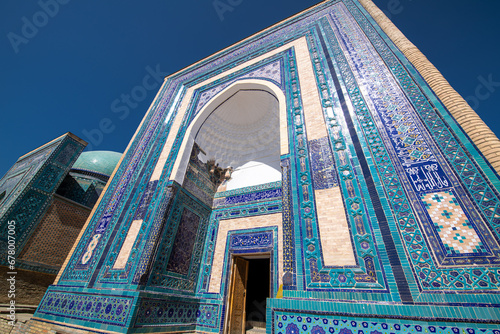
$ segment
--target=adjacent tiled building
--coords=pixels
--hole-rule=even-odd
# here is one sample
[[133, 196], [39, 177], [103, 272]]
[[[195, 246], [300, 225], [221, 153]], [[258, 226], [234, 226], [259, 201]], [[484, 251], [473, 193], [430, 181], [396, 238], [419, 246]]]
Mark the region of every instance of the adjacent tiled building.
[[328, 0], [167, 77], [131, 142], [121, 162], [53, 284], [47, 291], [26, 331], [125, 333], [173, 332], [240, 333], [252, 328], [265, 327], [268, 333], [497, 333], [500, 329], [500, 246], [499, 141], [426, 59], [369, 0]]
[[[17, 287], [17, 302], [23, 304], [34, 304], [39, 302], [48, 285], [52, 283], [67, 256], [120, 157], [119, 153], [106, 151], [82, 152], [87, 143], [69, 132], [19, 158], [0, 181], [0, 226], [3, 232], [0, 241], [0, 249], [9, 256], [1, 257], [0, 266], [2, 273], [15, 272]], [[11, 302], [6, 294], [1, 297], [3, 302]], [[6, 283], [2, 282], [0, 286], [5, 287]]]

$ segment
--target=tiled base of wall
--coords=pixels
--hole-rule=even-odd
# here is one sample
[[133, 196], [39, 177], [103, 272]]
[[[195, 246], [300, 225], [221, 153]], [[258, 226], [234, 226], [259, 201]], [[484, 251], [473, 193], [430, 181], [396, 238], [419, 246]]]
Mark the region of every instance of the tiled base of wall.
[[[464, 334], [500, 334], [500, 324], [449, 322], [431, 322], [403, 319], [371, 318], [367, 316], [363, 317], [334, 315], [323, 313], [310, 313], [268, 308], [268, 317], [272, 318], [267, 323], [267, 333], [282, 334], [327, 334], [331, 333], [350, 334], [376, 334], [409, 333]], [[4, 330], [9, 329], [5, 333], [15, 334], [26, 333], [36, 334], [59, 333], [89, 334], [102, 333], [117, 333], [115, 332], [85, 329], [81, 327], [44, 321], [39, 319], [32, 319], [26, 323], [18, 325], [14, 328], [0, 325], [0, 329]], [[165, 328], [155, 330], [155, 328], [137, 329], [137, 332], [148, 332], [153, 333], [158, 332], [165, 333]], [[202, 333], [200, 331], [184, 330], [177, 328], [174, 332]], [[415, 313], [415, 317], [420, 316]]]
[[[313, 301], [305, 303], [311, 305], [301, 305], [303, 301], [280, 299], [268, 299], [267, 318], [267, 332], [277, 334], [300, 334], [304, 333], [321, 334], [335, 333], [346, 334], [374, 334], [407, 333], [427, 333], [456, 334], [460, 333], [475, 334], [481, 333], [500, 334], [500, 320], [495, 313], [499, 311], [493, 307], [489, 310], [478, 310], [477, 315], [483, 311], [490, 312], [490, 316], [484, 318], [479, 316], [474, 319], [474, 312], [466, 319], [461, 317], [460, 309], [467, 309], [468, 314], [471, 307], [446, 307], [446, 317], [435, 317], [434, 312], [425, 309], [429, 306], [386, 305], [393, 310], [384, 314], [367, 312], [371, 309], [370, 304], [354, 303], [320, 303]], [[360, 312], [350, 313], [345, 311], [345, 305], [358, 306]], [[290, 309], [289, 305], [295, 303], [298, 309]], [[308, 311], [304, 311], [300, 306], [307, 306]], [[366, 313], [362, 313], [363, 309]]]
[[500, 325], [493, 326], [489, 325], [456, 323], [450, 324], [435, 322], [432, 323], [391, 319], [369, 319], [346, 317], [340, 317], [305, 314], [296, 314], [284, 312], [274, 312], [274, 333], [291, 334], [307, 333], [318, 334], [334, 333], [347, 334], [367, 334], [412, 333], [430, 333], [449, 334], [466, 333], [470, 334], [479, 333], [500, 333]]

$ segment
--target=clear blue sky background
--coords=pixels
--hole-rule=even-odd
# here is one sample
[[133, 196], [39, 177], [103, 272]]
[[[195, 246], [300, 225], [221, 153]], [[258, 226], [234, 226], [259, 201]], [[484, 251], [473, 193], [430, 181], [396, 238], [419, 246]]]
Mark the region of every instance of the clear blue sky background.
[[[44, 17], [40, 3], [36, 1], [2, 0], [0, 4], [0, 177], [6, 172], [19, 156], [69, 131], [90, 142], [85, 133], [99, 127], [99, 122], [107, 117], [112, 123], [112, 133], [105, 134], [99, 144], [94, 137], [93, 150], [110, 150], [123, 152], [155, 95], [158, 87], [149, 90], [142, 101], [130, 109], [128, 116], [112, 112], [112, 103], [139, 85], [150, 69], [159, 68], [163, 74], [172, 73], [225, 47], [317, 3], [315, 0], [232, 0], [232, 11], [225, 12], [222, 21], [214, 8], [212, 0], [200, 0], [94, 1], [60, 0], [59, 8], [49, 7], [53, 15]], [[476, 110], [495, 133], [500, 134], [500, 120], [497, 113], [500, 102], [499, 24], [500, 2], [489, 0], [375, 0], [376, 4], [387, 13], [396, 24], [445, 76], [456, 90], [465, 97], [471, 97]], [[13, 47], [14, 34], [23, 38], [23, 27], [35, 21], [41, 26], [36, 31], [25, 28], [24, 35], [28, 37]], [[479, 87], [490, 79], [499, 84], [488, 91]], [[42, 3], [51, 3], [55, 0], [42, 0]], [[227, 4], [230, 0], [219, 0]]]

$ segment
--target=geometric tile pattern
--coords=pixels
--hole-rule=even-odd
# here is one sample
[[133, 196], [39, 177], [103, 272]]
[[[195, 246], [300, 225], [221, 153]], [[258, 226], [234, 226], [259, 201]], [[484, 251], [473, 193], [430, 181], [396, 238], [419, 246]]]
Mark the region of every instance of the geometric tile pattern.
[[48, 291], [40, 304], [36, 312], [37, 316], [44, 314], [57, 317], [69, 318], [79, 320], [92, 320], [106, 324], [120, 326], [125, 326], [131, 309], [133, 304], [133, 297], [105, 295], [83, 294], [75, 294], [63, 292]]
[[318, 139], [310, 140], [309, 144], [312, 168], [314, 188], [317, 190], [328, 189], [339, 184], [337, 183], [335, 163], [329, 141], [327, 137], [323, 137]]
[[286, 158], [281, 161], [282, 171], [282, 187], [283, 191], [282, 204], [282, 209], [283, 245], [283, 265], [284, 275], [283, 279], [284, 289], [293, 289], [296, 284], [296, 270], [294, 234], [294, 227], [293, 204], [291, 190], [290, 158]]
[[[61, 183], [79, 153], [84, 149], [84, 145], [71, 135], [64, 135], [20, 158], [0, 181], [0, 193], [5, 193], [5, 197], [0, 206], [0, 251], [6, 250], [7, 244], [7, 221], [15, 221], [16, 245], [16, 258], [22, 252], [25, 245], [35, 230], [49, 205], [55, 190]], [[0, 261], [5, 264], [6, 257]]]
[[279, 334], [303, 334], [307, 333], [318, 334], [328, 334], [332, 333], [347, 334], [382, 334], [405, 333], [421, 333], [454, 334], [464, 333], [471, 334], [479, 333], [490, 334], [498, 334], [499, 330], [490, 326], [467, 324], [471, 327], [465, 327], [464, 324], [454, 324], [450, 326], [446, 326], [415, 321], [401, 322], [394, 319], [369, 319], [335, 316], [335, 317], [323, 315], [294, 313], [288, 312], [273, 312], [273, 321], [274, 333]]
[[[437, 267], [417, 222], [415, 215], [406, 196], [413, 200], [422, 201], [418, 193], [414, 200], [415, 192], [405, 187], [414, 187], [396, 172], [408, 172], [408, 170], [401, 170], [394, 163], [398, 162], [393, 149], [391, 138], [386, 139], [388, 144], [384, 145], [387, 132], [378, 130], [378, 125], [382, 125], [376, 118], [377, 112], [368, 105], [363, 95], [368, 86], [360, 87], [352, 72], [362, 68], [365, 63], [373, 68], [377, 52], [389, 66], [382, 64], [375, 69], [384, 73], [384, 68], [395, 72], [383, 76], [390, 81], [393, 74], [400, 80], [399, 87], [409, 94], [408, 87], [412, 86], [411, 99], [421, 104], [416, 109], [420, 113], [423, 107], [429, 107], [429, 101], [421, 92], [396, 57], [366, 19], [351, 1], [346, 0], [344, 4], [349, 7], [350, 13], [343, 6], [337, 6], [339, 11], [331, 11], [332, 27], [327, 19], [323, 21], [326, 36], [330, 43], [335, 60], [340, 69], [340, 75], [349, 93], [360, 127], [368, 145], [367, 151], [374, 157], [375, 166], [382, 180], [382, 185], [390, 195], [387, 197], [409, 255], [408, 259], [413, 265], [419, 287], [428, 290], [440, 290], [493, 289], [498, 287], [500, 273], [493, 268], [469, 267], [457, 274], [451, 269], [441, 269]], [[460, 174], [462, 183], [456, 182], [445, 161], [437, 154], [437, 159], [453, 182], [458, 192], [463, 193], [462, 184], [469, 191], [478, 192], [472, 198], [489, 222], [493, 224], [499, 203], [482, 184], [480, 173], [473, 173], [466, 178]], [[442, 168], [439, 172], [429, 169], [431, 178], [427, 178], [428, 190], [444, 187]], [[476, 260], [485, 261], [480, 257], [475, 256], [466, 258], [458, 264], [471, 264]], [[351, 60], [358, 66], [351, 67], [344, 56], [350, 57], [356, 54]], [[342, 42], [344, 47], [349, 47], [349, 52], [344, 53], [336, 41]], [[450, 158], [463, 160], [468, 157], [459, 153]], [[375, 80], [377, 75], [375, 70], [365, 74]], [[481, 230], [482, 235], [490, 233], [487, 228]], [[377, 98], [373, 98], [370, 103], [381, 103]], [[461, 148], [456, 141], [452, 148]], [[372, 46], [380, 47], [382, 50], [372, 50]], [[444, 125], [438, 131], [448, 131]], [[367, 43], [366, 31], [371, 32]], [[446, 140], [454, 140], [450, 133]], [[408, 175], [411, 181], [418, 180]], [[361, 21], [364, 30], [359, 29]], [[439, 145], [446, 139], [440, 139]], [[464, 203], [468, 198], [460, 199]], [[341, 37], [335, 38], [337, 32]], [[390, 108], [382, 103], [382, 107]], [[455, 169], [455, 162], [451, 161]], [[335, 34], [331, 29], [335, 28]], [[426, 106], [422, 106], [422, 100]], [[355, 16], [354, 21], [351, 14]], [[487, 199], [484, 194], [488, 194]]]
[[[282, 247], [276, 235], [267, 235], [260, 230], [262, 228], [269, 230], [269, 226], [278, 226], [282, 216], [277, 213], [282, 211], [281, 201], [272, 201], [252, 205], [227, 208], [214, 210], [210, 219], [210, 228], [207, 234], [205, 249], [202, 261], [204, 265], [201, 269], [200, 282], [198, 286], [198, 291], [218, 292], [225, 279], [220, 280], [224, 275], [223, 267], [226, 250], [226, 240], [230, 241], [228, 245], [231, 251], [240, 251], [242, 250], [254, 252], [258, 249], [266, 248], [266, 252], [270, 251], [268, 247], [273, 245], [275, 253], [281, 253]], [[239, 230], [247, 230], [249, 229], [255, 230], [255, 234], [246, 233], [247, 231], [236, 234]], [[232, 231], [236, 235], [231, 235]]]
[[447, 110], [438, 103], [429, 99], [421, 90], [408, 72], [408, 70], [396, 56], [386, 43], [366, 19], [355, 7], [351, 0], [345, 0], [345, 3], [349, 8], [386, 64], [405, 92], [431, 135], [449, 163], [459, 177], [481, 212], [494, 229], [496, 234], [500, 237], [500, 204], [498, 192], [489, 182], [481, 168], [474, 159], [475, 154], [481, 154], [476, 151], [470, 156], [461, 140], [469, 140], [458, 131], [451, 130], [457, 125], [453, 122], [447, 123], [445, 119], [449, 114]]
[[[191, 157], [190, 162], [187, 169], [185, 178], [183, 184], [183, 188], [187, 189], [188, 191], [208, 206], [211, 207], [213, 202], [213, 198], [218, 186], [215, 181], [211, 179], [211, 176], [209, 172], [209, 168], [206, 164], [202, 162], [196, 157]], [[193, 150], [194, 153], [194, 147]]]
[[1, 218], [10, 207], [12, 203], [20, 196], [38, 171], [57, 147], [57, 145], [60, 143], [56, 142], [44, 147], [16, 162], [0, 181], [0, 193], [6, 191], [6, 197], [1, 201], [0, 210], [0, 216]]
[[172, 248], [172, 252], [166, 269], [168, 271], [175, 272], [180, 274], [187, 275], [190, 265], [190, 261], [197, 235], [200, 217], [188, 209], [185, 208], [182, 214], [178, 229], [176, 233], [176, 237]]
[[181, 290], [188, 291], [194, 291], [202, 254], [205, 234], [207, 229], [210, 214], [211, 210], [182, 189], [177, 194], [173, 200], [172, 208], [166, 223], [165, 229], [162, 233], [154, 264], [153, 265], [149, 285], [156, 288]]
[[466, 216], [452, 192], [438, 192], [421, 195], [422, 200], [433, 223], [439, 235], [448, 254], [479, 253], [487, 252], [475, 230], [468, 221]]
[[135, 215], [134, 220], [143, 220], [145, 217], [155, 190], [157, 185], [158, 181], [153, 181], [148, 183], [146, 188], [143, 193], [142, 198], [138, 207]]
[[[344, 190], [342, 195], [346, 205], [350, 230], [357, 240], [364, 240], [355, 246], [364, 260], [358, 262], [358, 266], [342, 266], [334, 268], [325, 268], [323, 261], [319, 262], [322, 257], [319, 245], [315, 242], [321, 237], [313, 226], [311, 218], [315, 217], [318, 212], [312, 213], [305, 200], [299, 199], [304, 210], [301, 214], [301, 218], [306, 222], [304, 235], [307, 246], [304, 250], [307, 260], [304, 265], [306, 272], [309, 264], [311, 283], [307, 283], [308, 287], [337, 288], [358, 288], [365, 287], [369, 289], [385, 289], [383, 277], [385, 269], [380, 269], [380, 260], [372, 258], [377, 253], [370, 252], [375, 236], [369, 232], [373, 221], [364, 213], [371, 209], [366, 207], [365, 197], [369, 194], [369, 190], [361, 184], [357, 174], [363, 172], [358, 168], [359, 163], [351, 160], [348, 148], [353, 142], [360, 142], [354, 139], [348, 140], [350, 131], [340, 126], [339, 119], [332, 109], [334, 102], [332, 91], [337, 90], [337, 100], [341, 98], [340, 88], [334, 87], [330, 88], [325, 83], [328, 77], [321, 65], [320, 46], [321, 42], [317, 43], [313, 35], [308, 35], [309, 53], [315, 66], [315, 73], [318, 90], [323, 99], [324, 115], [329, 131], [329, 143], [321, 143], [321, 156], [316, 155], [315, 140], [307, 141], [311, 146], [309, 155], [311, 159], [311, 181], [307, 181], [303, 174], [306, 170], [300, 146], [301, 139], [299, 135], [302, 131], [302, 125], [295, 122], [297, 141], [296, 155], [300, 157], [297, 163], [300, 173], [300, 182], [304, 199], [309, 197], [305, 184], [310, 183], [321, 188], [322, 184], [317, 180], [321, 173], [316, 173], [318, 164], [321, 159], [328, 159], [330, 147], [333, 147], [333, 158], [331, 162], [335, 162], [335, 177], [340, 187]], [[343, 107], [345, 106], [345, 102], [337, 102]], [[294, 87], [292, 86], [291, 93], [295, 95]], [[290, 72], [295, 70], [291, 65]]]
[[[379, 35], [364, 43], [363, 36], [374, 29], [352, 1], [345, 0], [349, 20], [337, 19], [358, 65], [358, 72], [380, 83], [380, 65], [387, 62], [387, 77], [395, 81], [401, 96], [410, 102], [393, 103], [383, 90], [366, 93], [352, 73], [328, 23], [335, 18], [326, 16], [327, 5], [320, 5], [315, 13], [277, 30], [258, 35], [167, 79], [130, 146], [129, 150], [94, 215], [82, 240], [90, 241], [93, 235], [101, 235], [100, 241], [87, 265], [78, 265], [89, 244], [84, 242], [79, 244], [61, 280], [62, 288], [80, 290], [72, 284], [85, 284], [102, 265], [98, 261], [109, 248], [103, 247], [125, 230], [127, 210], [133, 211], [139, 199], [132, 200], [140, 178], [146, 179], [151, 173], [170, 131], [174, 131], [173, 118], [184, 117], [161, 176], [151, 196], [140, 205], [140, 216], [152, 212], [148, 222], [152, 227], [144, 233], [150, 250], [138, 247], [136, 255], [145, 261], [143, 273], [152, 273], [146, 288], [150, 294], [176, 291], [164, 300], [157, 298], [136, 304], [137, 323], [157, 325], [174, 323], [180, 320], [194, 323], [195, 303], [188, 298], [206, 298], [203, 302], [217, 304], [204, 314], [206, 324], [222, 330], [225, 314], [223, 293], [210, 294], [208, 286], [215, 249], [218, 223], [231, 219], [283, 212], [283, 227], [290, 235], [282, 240], [285, 273], [293, 273], [293, 290], [284, 291], [284, 299], [291, 314], [281, 310], [272, 317], [274, 333], [355, 333], [434, 332], [440, 333], [475, 332], [463, 322], [444, 322], [438, 327], [416, 321], [412, 323], [400, 321], [397, 305], [401, 300], [398, 278], [393, 268], [403, 268], [416, 302], [436, 301], [448, 308], [453, 303], [476, 303], [482, 297], [475, 293], [499, 287], [500, 271], [495, 268], [473, 267], [437, 268], [414, 211], [427, 212], [448, 255], [472, 254], [474, 258], [492, 248], [463, 196], [468, 196], [485, 220], [500, 233], [500, 208], [494, 192], [474, 163], [454, 142], [455, 134], [450, 135], [444, 119], [431, 119], [434, 110], [406, 71], [410, 66], [401, 65], [398, 59], [389, 65], [389, 57], [397, 58]], [[205, 192], [193, 178], [189, 193], [181, 189], [166, 210], [164, 190], [187, 128], [197, 109], [244, 71], [277, 81], [286, 94], [290, 142], [290, 156], [282, 187], [273, 187], [250, 192], [225, 194], [219, 201], [232, 207], [214, 211], [202, 204], [194, 187]], [[317, 82], [329, 137], [315, 141], [307, 138], [303, 104], [311, 96], [304, 86], [315, 83], [298, 77], [297, 61], [301, 48], [287, 50], [282, 62], [268, 62], [256, 72], [256, 66], [217, 79], [195, 94], [185, 115], [178, 115], [177, 101], [185, 96], [186, 88], [220, 74], [258, 56], [285, 43], [284, 35], [289, 40], [307, 36], [310, 60]], [[331, 180], [337, 182], [342, 193], [358, 258], [358, 266], [330, 269], [322, 263], [314, 195], [320, 187], [332, 188]], [[368, 312], [364, 320], [325, 314], [317, 309], [312, 317], [293, 309], [303, 295], [305, 299], [324, 299], [327, 306], [331, 300], [360, 299], [356, 306]], [[249, 245], [263, 247], [277, 242], [263, 228], [258, 234], [228, 233], [235, 248], [243, 249]], [[172, 252], [178, 237], [186, 247], [186, 254], [177, 258], [189, 261], [189, 267], [172, 270], [173, 265], [181, 264]], [[393, 311], [389, 320], [370, 312], [371, 303], [381, 302]], [[331, 67], [339, 67], [338, 87], [333, 88], [332, 79], [322, 68], [332, 55]], [[383, 56], [378, 65], [366, 57], [366, 49], [387, 47], [388, 56], [378, 49], [372, 52]], [[196, 222], [183, 217], [186, 207], [201, 218]], [[336, 112], [344, 101], [351, 118]], [[325, 33], [322, 50], [316, 47], [317, 36]], [[426, 197], [426, 191], [433, 191], [443, 203]], [[465, 189], [461, 192], [449, 189], [450, 181]], [[417, 293], [422, 292], [457, 292], [465, 290], [466, 294]], [[420, 181], [427, 186], [440, 187], [423, 189], [415, 183]], [[398, 107], [414, 110], [419, 114], [402, 112]], [[378, 212], [388, 215], [383, 226]], [[414, 203], [427, 203], [427, 207], [413, 208]], [[446, 314], [449, 319], [463, 319], [458, 315]], [[89, 316], [84, 320], [95, 323], [101, 321]], [[372, 185], [366, 186], [365, 178], [373, 177]], [[281, 192], [285, 197], [282, 203], [276, 200]], [[197, 230], [197, 240], [187, 240]], [[274, 202], [261, 203], [268, 195]], [[380, 203], [372, 203], [371, 199], [381, 197]], [[339, 88], [345, 88], [341, 102]], [[150, 253], [155, 257], [149, 269]], [[320, 29], [310, 28], [322, 21]], [[335, 170], [326, 170], [335, 163]], [[160, 227], [152, 233], [153, 225]], [[200, 325], [200, 314], [195, 321]], [[491, 300], [499, 299], [492, 294]]]
[[218, 208], [226, 206], [232, 206], [240, 204], [248, 204], [252, 202], [263, 201], [268, 201], [276, 199], [280, 199], [282, 196], [282, 191], [281, 187], [276, 189], [266, 190], [258, 192], [251, 193], [226, 197], [218, 199], [214, 202], [214, 207]]
[[281, 188], [283, 182], [279, 181], [275, 181], [277, 182], [266, 183], [264, 184], [247, 187], [230, 190], [222, 192], [222, 191], [215, 193], [214, 198], [221, 198], [244, 194], [249, 193], [257, 192], [263, 190], [268, 190], [272, 189]]
[[198, 103], [195, 110], [196, 115], [210, 99], [237, 80], [240, 80], [246, 78], [266, 78], [271, 80], [278, 84], [281, 83], [281, 65], [279, 60], [274, 62], [267, 64], [255, 70], [220, 85], [218, 85], [211, 89], [203, 92], [201, 95]]
[[215, 328], [217, 322], [219, 310], [219, 306], [210, 304], [202, 305], [198, 304], [198, 301], [189, 302], [183, 301], [167, 300], [148, 298], [143, 298], [140, 302], [139, 309], [134, 327], [158, 327], [162, 325], [171, 326], [176, 324], [185, 326], [198, 324], [203, 326]]
[[[306, 133], [307, 127], [304, 118], [303, 102], [308, 98], [301, 96], [302, 83], [299, 86], [297, 60], [292, 49], [288, 53], [286, 77], [289, 85], [287, 92], [290, 96], [290, 103], [294, 111], [289, 113], [289, 124], [293, 124], [294, 151], [292, 153], [292, 172], [297, 173], [292, 179], [294, 206], [298, 216], [295, 220], [300, 221], [301, 231], [297, 238], [303, 238], [304, 242], [303, 248], [296, 250], [303, 256], [304, 260], [300, 265], [306, 274], [302, 276], [302, 282], [298, 281], [297, 289], [301, 290], [303, 286], [312, 289], [364, 288], [382, 290], [387, 288], [382, 278], [384, 269], [379, 269], [380, 264], [378, 260], [359, 261], [359, 267], [345, 266], [333, 268], [325, 268], [322, 259], [315, 204], [313, 204], [315, 185], [321, 187], [325, 185], [319, 182], [326, 175], [317, 172], [322, 171], [321, 160], [330, 157], [330, 147], [334, 148], [333, 156], [335, 160], [337, 180], [348, 193], [344, 193], [345, 199], [349, 206], [349, 219], [354, 235], [358, 232], [360, 236], [364, 236], [371, 229], [364, 202], [362, 192], [355, 173], [355, 163], [351, 160], [342, 131], [335, 115], [328, 112], [332, 105], [332, 97], [326, 76], [321, 65], [322, 61], [319, 48], [317, 48], [313, 35], [306, 35], [307, 46], [314, 69], [311, 74], [316, 77], [317, 87], [322, 100], [324, 116], [328, 123], [331, 144], [318, 141], [308, 141]], [[299, 60], [306, 56], [301, 53]], [[366, 242], [364, 246], [370, 247]]]

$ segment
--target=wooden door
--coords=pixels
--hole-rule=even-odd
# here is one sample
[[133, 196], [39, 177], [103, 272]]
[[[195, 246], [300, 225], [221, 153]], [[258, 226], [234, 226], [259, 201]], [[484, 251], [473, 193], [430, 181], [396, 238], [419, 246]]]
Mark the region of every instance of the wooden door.
[[240, 334], [245, 333], [245, 321], [246, 315], [245, 310], [246, 298], [248, 267], [249, 262], [243, 258], [235, 257], [233, 263], [231, 285], [229, 292], [229, 313], [228, 334]]

